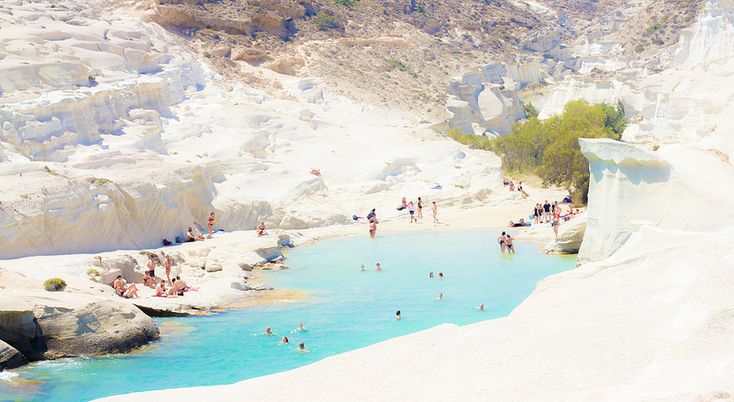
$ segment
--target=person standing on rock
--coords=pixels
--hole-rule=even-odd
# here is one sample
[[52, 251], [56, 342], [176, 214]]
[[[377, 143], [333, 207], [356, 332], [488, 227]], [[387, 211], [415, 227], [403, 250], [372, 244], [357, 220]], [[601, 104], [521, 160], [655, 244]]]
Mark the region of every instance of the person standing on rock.
[[169, 255], [164, 252], [161, 253], [164, 257], [164, 263], [165, 271], [167, 279], [169, 285], [172, 285], [171, 279], [170, 274], [171, 276], [171, 269], [172, 263], [170, 255]]
[[213, 236], [214, 225], [216, 221], [215, 218], [215, 213], [213, 212], [211, 212], [208, 218], [208, 224], [209, 234], [208, 238], [212, 240]]
[[411, 200], [408, 205], [408, 209], [410, 218], [410, 223], [417, 222], [417, 220], [415, 217], [415, 209], [414, 202]]
[[550, 221], [550, 214], [551, 204], [547, 201], [549, 200], [545, 200], [545, 202], [543, 205], [543, 222], [546, 223]]
[[422, 209], [423, 211], [423, 205], [421, 197], [418, 197], [417, 208], [417, 219], [418, 219], [422, 220], [423, 218]]
[[156, 282], [155, 277], [155, 267], [156, 263], [152, 254], [149, 254], [149, 259], [147, 263], [148, 273], [152, 281], [152, 287], [155, 287]]
[[374, 218], [370, 219], [369, 228], [370, 239], [375, 239], [376, 235], [377, 225], [377, 221], [376, 217], [372, 217]]
[[433, 223], [436, 224], [438, 223], [437, 212], [437, 204], [434, 200], [432, 203], [432, 209]]

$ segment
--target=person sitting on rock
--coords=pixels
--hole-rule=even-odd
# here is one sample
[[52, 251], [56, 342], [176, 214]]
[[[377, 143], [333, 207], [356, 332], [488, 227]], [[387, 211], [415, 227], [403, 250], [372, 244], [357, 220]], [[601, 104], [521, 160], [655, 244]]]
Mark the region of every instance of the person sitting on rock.
[[146, 286], [153, 289], [156, 287], [156, 281], [150, 275], [148, 271], [144, 272], [143, 282], [144, 286]]
[[194, 234], [192, 227], [188, 227], [186, 234], [186, 242], [190, 242], [201, 241], [205, 240], [204, 236], [200, 235]]
[[167, 297], [175, 297], [179, 294], [177, 294], [176, 283], [176, 278], [172, 279], [172, 285], [168, 290], [166, 294], [167, 294]]
[[258, 236], [262, 236], [267, 235], [265, 223], [263, 220], [257, 227], [256, 230], [258, 232], [256, 232]]
[[116, 279], [113, 283], [113, 287], [115, 291], [120, 297], [127, 298], [139, 298], [137, 292], [138, 290], [134, 283], [127, 285], [125, 281], [122, 277], [122, 275], [118, 275]]
[[166, 282], [163, 281], [159, 282], [155, 289], [155, 296], [158, 297], [167, 297], [167, 295], [165, 287], [165, 283]]
[[180, 276], [175, 277], [177, 278], [172, 279], [173, 283], [173, 288], [178, 296], [183, 296], [186, 289], [186, 282], [180, 279]]

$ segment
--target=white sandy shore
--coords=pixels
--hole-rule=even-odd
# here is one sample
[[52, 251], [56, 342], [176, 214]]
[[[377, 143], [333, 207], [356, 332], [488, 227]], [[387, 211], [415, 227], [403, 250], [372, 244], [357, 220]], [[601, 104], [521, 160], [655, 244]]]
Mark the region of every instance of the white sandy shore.
[[[123, 250], [98, 254], [78, 254], [29, 257], [10, 260], [0, 260], [0, 274], [4, 274], [0, 294], [12, 292], [20, 294], [25, 290], [42, 290], [42, 282], [51, 277], [60, 277], [68, 283], [67, 292], [105, 298], [151, 308], [167, 313], [199, 314], [218, 309], [243, 307], [255, 303], [299, 297], [297, 290], [269, 289], [266, 278], [257, 270], [244, 272], [240, 264], [255, 265], [265, 261], [256, 251], [275, 247], [280, 234], [288, 234], [296, 246], [304, 246], [320, 240], [351, 235], [367, 235], [368, 225], [363, 221], [348, 225], [338, 225], [302, 230], [271, 230], [268, 236], [259, 237], [252, 231], [240, 231], [228, 233], [217, 233], [213, 239], [158, 249], [134, 250]], [[459, 207], [439, 207], [440, 224], [433, 224], [429, 211], [425, 211], [423, 220], [416, 224], [409, 224], [407, 215], [381, 221], [377, 235], [412, 231], [479, 230], [495, 230], [506, 226], [508, 220], [526, 216], [536, 201], [561, 199], [564, 193], [554, 189], [534, 189], [528, 186], [532, 198], [523, 198], [517, 193], [510, 193], [500, 186], [492, 203], [467, 209]], [[95, 260], [100, 259], [106, 261], [125, 256], [131, 256], [138, 260], [140, 273], [144, 268], [146, 256], [140, 252], [152, 252], [160, 254], [161, 250], [172, 255], [176, 261], [172, 270], [173, 275], [180, 274], [190, 286], [197, 287], [198, 291], [186, 293], [185, 297], [167, 298], [153, 297], [154, 291], [139, 284], [141, 299], [120, 299], [106, 283], [96, 283], [88, 278], [87, 270], [96, 267]], [[545, 242], [552, 239], [552, 230], [546, 225], [541, 225], [527, 238], [537, 242]], [[221, 266], [221, 270], [212, 273], [200, 267], [213, 263]], [[165, 272], [159, 265], [155, 270], [158, 279], [165, 279]], [[241, 284], [262, 290], [241, 290], [232, 283]], [[494, 238], [487, 238], [488, 246], [495, 247]], [[524, 233], [518, 229], [506, 229], [516, 234]]]

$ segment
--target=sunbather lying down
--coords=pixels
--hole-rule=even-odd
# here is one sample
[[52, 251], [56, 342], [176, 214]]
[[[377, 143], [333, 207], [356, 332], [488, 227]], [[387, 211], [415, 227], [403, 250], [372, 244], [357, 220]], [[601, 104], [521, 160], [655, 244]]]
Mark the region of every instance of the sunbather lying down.
[[523, 217], [517, 223], [511, 220], [512, 221], [509, 221], [508, 227], [523, 227], [530, 226], [530, 223], [526, 223]]
[[320, 169], [311, 169], [310, 174], [320, 177], [321, 175]]

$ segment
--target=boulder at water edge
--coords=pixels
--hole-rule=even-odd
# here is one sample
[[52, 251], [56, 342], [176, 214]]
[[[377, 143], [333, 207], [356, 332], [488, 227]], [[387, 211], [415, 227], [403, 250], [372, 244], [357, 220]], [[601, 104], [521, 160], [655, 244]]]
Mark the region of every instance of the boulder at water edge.
[[23, 365], [27, 362], [24, 356], [17, 350], [11, 346], [4, 342], [0, 340], [0, 371], [6, 369], [10, 369], [18, 367]]
[[53, 294], [33, 292], [13, 293], [0, 294], [0, 338], [18, 350], [29, 360], [54, 359], [54, 358], [127, 352], [159, 337], [159, 331], [155, 323], [138, 308], [129, 303], [86, 295], [63, 293]]

